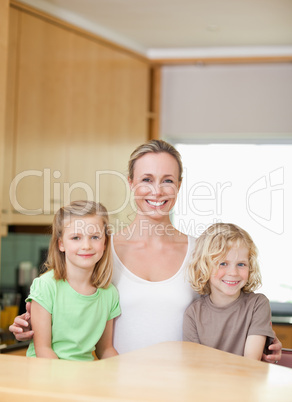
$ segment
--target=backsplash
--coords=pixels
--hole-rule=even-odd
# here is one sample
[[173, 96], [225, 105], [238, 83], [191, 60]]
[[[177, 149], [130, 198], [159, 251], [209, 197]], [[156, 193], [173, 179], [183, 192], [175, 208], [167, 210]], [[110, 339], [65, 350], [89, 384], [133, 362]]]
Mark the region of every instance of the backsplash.
[[41, 250], [48, 248], [51, 235], [35, 234], [10, 233], [1, 239], [1, 271], [0, 282], [1, 286], [14, 287], [16, 284], [16, 270], [20, 262], [26, 261], [30, 261], [34, 267], [38, 267], [41, 257]]

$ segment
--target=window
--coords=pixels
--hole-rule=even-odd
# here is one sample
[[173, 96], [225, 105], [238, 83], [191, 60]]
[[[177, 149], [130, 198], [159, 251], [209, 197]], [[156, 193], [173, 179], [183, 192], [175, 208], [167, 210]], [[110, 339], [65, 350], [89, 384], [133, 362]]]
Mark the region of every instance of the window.
[[211, 224], [217, 222], [229, 222], [237, 224], [250, 233], [259, 250], [260, 262], [263, 284], [259, 291], [265, 294], [271, 301], [286, 302], [292, 302], [292, 265], [290, 259], [290, 252], [292, 245], [292, 144], [190, 144], [176, 143], [175, 146], [181, 154], [184, 166], [184, 178], [173, 216], [174, 225], [183, 232], [197, 237]]

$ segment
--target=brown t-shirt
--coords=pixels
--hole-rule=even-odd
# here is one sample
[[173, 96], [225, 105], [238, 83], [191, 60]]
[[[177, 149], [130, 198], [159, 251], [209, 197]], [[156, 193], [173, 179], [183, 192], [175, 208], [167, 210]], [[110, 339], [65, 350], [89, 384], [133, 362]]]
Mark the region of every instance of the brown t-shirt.
[[269, 301], [264, 294], [244, 293], [242, 291], [238, 299], [224, 307], [219, 307], [213, 304], [209, 295], [205, 295], [194, 301], [187, 309], [184, 315], [183, 330], [183, 340], [194, 342], [239, 355], [243, 355], [247, 336], [252, 335], [259, 335], [266, 336], [273, 339], [274, 335], [270, 324], [271, 320], [271, 313]]

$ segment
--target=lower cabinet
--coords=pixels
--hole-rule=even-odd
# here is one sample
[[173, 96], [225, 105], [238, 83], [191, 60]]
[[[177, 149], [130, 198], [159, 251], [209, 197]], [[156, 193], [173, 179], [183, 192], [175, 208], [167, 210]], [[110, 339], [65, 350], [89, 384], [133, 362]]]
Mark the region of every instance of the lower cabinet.
[[283, 348], [288, 348], [292, 349], [292, 325], [273, 324], [273, 329], [275, 332], [279, 340], [282, 342]]
[[26, 349], [26, 347], [24, 348], [18, 349], [5, 352], [5, 354], [12, 355], [22, 356], [26, 356], [27, 347]]

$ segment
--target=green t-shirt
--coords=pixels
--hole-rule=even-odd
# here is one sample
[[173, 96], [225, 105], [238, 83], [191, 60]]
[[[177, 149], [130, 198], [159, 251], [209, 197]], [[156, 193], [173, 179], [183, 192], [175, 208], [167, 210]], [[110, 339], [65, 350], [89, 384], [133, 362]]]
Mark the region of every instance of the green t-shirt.
[[[60, 359], [73, 360], [93, 360], [92, 353], [105, 328], [107, 321], [112, 319], [120, 315], [119, 299], [117, 290], [112, 284], [106, 289], [100, 288], [93, 294], [88, 296], [77, 293], [69, 284], [66, 280], [55, 280], [53, 274], [53, 269], [33, 281], [27, 301], [34, 300], [47, 310], [52, 316], [52, 348]], [[33, 341], [29, 345], [27, 356], [32, 357], [36, 357]]]

